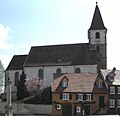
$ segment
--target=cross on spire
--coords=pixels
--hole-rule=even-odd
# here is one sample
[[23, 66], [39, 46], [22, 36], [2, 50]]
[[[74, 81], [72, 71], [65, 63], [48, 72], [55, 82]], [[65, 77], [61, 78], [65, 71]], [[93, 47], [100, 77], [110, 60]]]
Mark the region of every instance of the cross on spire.
[[96, 2], [96, 6], [98, 4], [97, 0]]

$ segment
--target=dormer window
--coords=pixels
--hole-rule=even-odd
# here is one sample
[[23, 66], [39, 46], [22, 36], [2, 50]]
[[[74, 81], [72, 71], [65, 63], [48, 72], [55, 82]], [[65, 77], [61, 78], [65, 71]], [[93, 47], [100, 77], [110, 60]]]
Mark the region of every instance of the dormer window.
[[103, 88], [103, 82], [98, 82], [97, 85], [98, 88]]
[[69, 87], [68, 86], [68, 81], [69, 81], [67, 77], [65, 76], [64, 76], [60, 83], [63, 88]]
[[62, 87], [67, 87], [68, 86], [68, 82], [64, 81], [62, 83]]
[[98, 39], [100, 38], [100, 33], [98, 32], [97, 31], [95, 35], [97, 40]]

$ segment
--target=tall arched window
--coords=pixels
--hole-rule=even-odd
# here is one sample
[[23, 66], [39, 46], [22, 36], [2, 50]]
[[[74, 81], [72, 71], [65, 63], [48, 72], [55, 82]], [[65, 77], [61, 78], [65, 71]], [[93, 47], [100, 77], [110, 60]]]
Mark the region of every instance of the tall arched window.
[[19, 77], [19, 72], [15, 72], [15, 76], [14, 85], [17, 86], [18, 85]]
[[78, 66], [75, 70], [75, 73], [81, 73], [81, 71], [79, 67]]
[[38, 75], [39, 79], [43, 80], [44, 78], [43, 69], [39, 69], [38, 71]]
[[61, 74], [62, 73], [61, 68], [58, 68], [56, 71], [57, 74]]
[[100, 33], [98, 32], [96, 32], [96, 38], [100, 39], [98, 38], [100, 38]]

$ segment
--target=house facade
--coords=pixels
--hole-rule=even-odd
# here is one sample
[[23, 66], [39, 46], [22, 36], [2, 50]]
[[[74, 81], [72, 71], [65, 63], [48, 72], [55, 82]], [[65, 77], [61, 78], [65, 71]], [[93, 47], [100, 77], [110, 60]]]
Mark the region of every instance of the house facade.
[[108, 109], [107, 114], [112, 114], [110, 115], [115, 114], [120, 114], [120, 70], [115, 70], [114, 72], [114, 68], [113, 70], [102, 70], [102, 74], [103, 74], [105, 80], [106, 80], [108, 91], [109, 95], [108, 93]]
[[[40, 79], [45, 80], [45, 86], [50, 86], [53, 81], [53, 73], [59, 73], [57, 74], [66, 73], [96, 73], [98, 70], [98, 68], [102, 69], [106, 69], [107, 67], [107, 50], [106, 46], [107, 44], [106, 40], [107, 30], [105, 26], [104, 25], [103, 21], [98, 5], [96, 4], [95, 10], [90, 28], [88, 30], [88, 36], [89, 42], [87, 43], [66, 44], [60, 45], [37, 46], [32, 46], [28, 54], [25, 58], [24, 61], [20, 59], [18, 60], [17, 61], [17, 57], [13, 56], [10, 63], [7, 68], [5, 72], [9, 72], [9, 76], [12, 81], [12, 92], [16, 92], [17, 79], [18, 81], [19, 79], [23, 69], [28, 78], [36, 78]], [[18, 55], [19, 59], [20, 57], [25, 55]], [[20, 68], [18, 70], [16, 66]], [[20, 62], [23, 61], [22, 63]]]
[[106, 114], [107, 112], [107, 105], [108, 97], [107, 88], [104, 80], [102, 76], [97, 73], [86, 73], [78, 74], [72, 73], [74, 74], [62, 74], [64, 75], [54, 77], [54, 81], [51, 86], [52, 88], [52, 102], [53, 100], [52, 107], [53, 105], [52, 111], [52, 115], [55, 116], [77, 116], [87, 115], [100, 114]]

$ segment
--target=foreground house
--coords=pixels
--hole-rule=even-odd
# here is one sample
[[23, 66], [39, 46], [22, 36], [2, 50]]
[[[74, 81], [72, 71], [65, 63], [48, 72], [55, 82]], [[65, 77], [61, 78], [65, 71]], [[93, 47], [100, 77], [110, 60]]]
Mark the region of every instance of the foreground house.
[[75, 115], [75, 116], [84, 114], [88, 115], [93, 114], [106, 114], [107, 112], [107, 104], [108, 96], [106, 84], [103, 78], [100, 74], [96, 73], [93, 74], [93, 73], [72, 74], [68, 73], [70, 74], [64, 74], [60, 76], [56, 75], [54, 75], [54, 81], [51, 86], [52, 86], [52, 96], [53, 106], [52, 115], [56, 116], [68, 116]]

